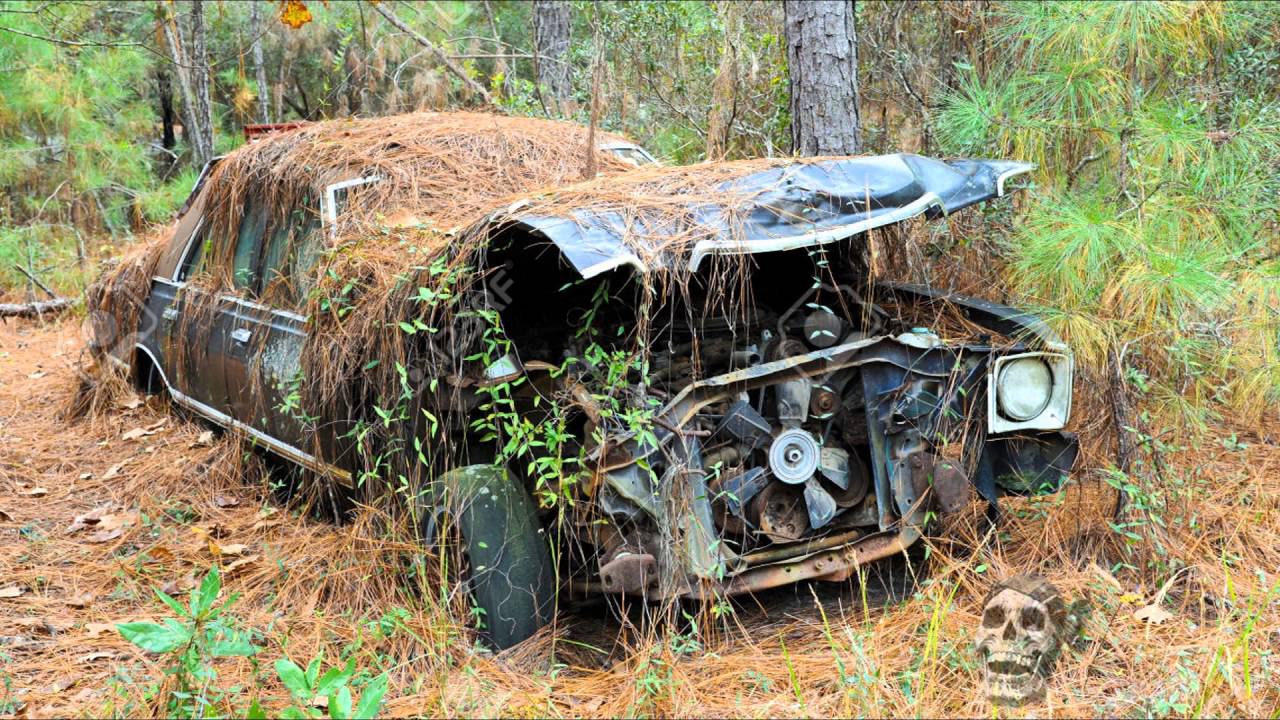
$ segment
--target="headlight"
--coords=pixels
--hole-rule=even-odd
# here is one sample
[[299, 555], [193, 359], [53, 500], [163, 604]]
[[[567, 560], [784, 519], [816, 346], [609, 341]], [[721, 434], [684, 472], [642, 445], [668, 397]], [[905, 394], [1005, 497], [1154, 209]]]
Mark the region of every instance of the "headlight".
[[1051, 400], [1053, 387], [1053, 375], [1048, 365], [1040, 358], [1022, 358], [1005, 364], [1000, 371], [997, 382], [997, 399], [1001, 413], [1012, 420], [1025, 421], [1035, 418], [1045, 410]]
[[1058, 430], [1064, 428], [1070, 416], [1073, 378], [1073, 358], [1068, 352], [1030, 352], [994, 358], [988, 373], [988, 431], [995, 434], [1031, 430]]

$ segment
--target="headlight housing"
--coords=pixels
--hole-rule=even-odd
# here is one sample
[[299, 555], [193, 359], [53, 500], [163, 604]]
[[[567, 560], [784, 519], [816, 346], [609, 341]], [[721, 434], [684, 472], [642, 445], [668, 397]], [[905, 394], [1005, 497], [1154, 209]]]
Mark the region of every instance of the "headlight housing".
[[988, 376], [988, 430], [994, 434], [1021, 430], [1055, 430], [1064, 427], [1069, 418], [1072, 390], [1073, 360], [1071, 355], [1063, 353], [1032, 352], [998, 358], [993, 364]]

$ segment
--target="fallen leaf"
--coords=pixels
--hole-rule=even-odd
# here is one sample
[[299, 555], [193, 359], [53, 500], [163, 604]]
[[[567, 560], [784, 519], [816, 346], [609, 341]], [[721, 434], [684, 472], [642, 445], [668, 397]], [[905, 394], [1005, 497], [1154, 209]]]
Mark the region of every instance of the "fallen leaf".
[[84, 472], [79, 477], [80, 480], [85, 480], [93, 478], [93, 473], [89, 472]]
[[1190, 568], [1183, 568], [1172, 575], [1159, 589], [1150, 603], [1134, 613], [1136, 619], [1152, 624], [1161, 624], [1172, 618], [1173, 614], [1165, 610], [1162, 605], [1168, 593], [1180, 575]]
[[178, 580], [169, 580], [162, 584], [161, 590], [167, 594], [173, 596], [194, 588], [196, 584], [193, 573], [189, 573]]
[[229, 576], [233, 574], [242, 567], [255, 563], [261, 558], [255, 554], [243, 557], [232, 562], [225, 566], [223, 571], [225, 575]]
[[1139, 620], [1151, 624], [1162, 624], [1172, 618], [1173, 614], [1167, 611], [1158, 604], [1149, 604], [1134, 612], [1134, 617]]
[[82, 609], [88, 607], [93, 603], [94, 595], [90, 593], [83, 593], [64, 600], [64, 603], [70, 607]]
[[12, 521], [13, 519], [12, 515], [6, 511], [0, 509], [0, 521]]
[[121, 436], [122, 439], [127, 441], [136, 440], [150, 434], [145, 428], [135, 428], [125, 432]]
[[191, 447], [208, 446], [212, 446], [214, 439], [214, 434], [212, 430], [202, 432], [192, 444]]
[[135, 409], [139, 407], [143, 404], [143, 400], [137, 395], [132, 395], [131, 397], [119, 403], [119, 407], [123, 409]]
[[1123, 604], [1133, 604], [1142, 600], [1142, 597], [1139, 593], [1126, 593], [1119, 596], [1118, 601]]
[[24, 496], [35, 497], [42, 497], [48, 494], [49, 491], [45, 488], [41, 487], [32, 487], [32, 488], [20, 491], [19, 494]]
[[74, 518], [73, 523], [64, 532], [68, 534], [76, 532], [89, 526], [96, 526], [111, 509], [111, 505], [106, 505], [94, 509], [86, 513], [79, 515]]
[[161, 545], [157, 545], [145, 551], [152, 560], [159, 562], [165, 562], [174, 558], [174, 554], [167, 546]]
[[222, 545], [213, 541], [209, 541], [209, 546], [212, 554], [226, 556], [240, 556], [246, 553], [248, 546], [244, 544], [230, 544]]
[[43, 371], [36, 371], [29, 374], [28, 377], [30, 379], [39, 379], [45, 377], [47, 373]]
[[280, 519], [269, 519], [267, 520], [261, 520], [255, 523], [251, 528], [252, 531], [256, 531], [281, 525], [284, 522]]
[[55, 681], [45, 689], [46, 694], [58, 694], [64, 692], [74, 686], [79, 680], [79, 678], [73, 677], [66, 677]]
[[122, 469], [127, 463], [123, 462], [110, 467], [102, 479], [105, 480], [109, 480], [119, 476]]
[[18, 586], [12, 586], [4, 588], [0, 588], [0, 598], [15, 598], [20, 596], [27, 591], [23, 588]]
[[145, 430], [150, 433], [154, 433], [164, 426], [168, 422], [167, 418], [163, 418], [159, 420], [147, 426], [146, 426]]
[[133, 524], [138, 520], [138, 513], [128, 512], [130, 513], [107, 514], [102, 516], [97, 526], [101, 530], [110, 530], [129, 526]]
[[278, 512], [277, 508], [270, 506], [265, 506], [259, 510], [258, 515], [261, 518], [266, 518]]
[[116, 625], [111, 623], [85, 623], [84, 628], [90, 638], [96, 638], [105, 633], [112, 633], [116, 632]]
[[41, 631], [51, 636], [55, 636], [60, 633], [70, 629], [74, 626], [74, 622], [68, 619], [64, 618], [29, 617], [19, 619], [13, 622], [19, 626], [31, 628], [35, 630]]
[[119, 527], [109, 530], [102, 530], [93, 534], [87, 538], [87, 542], [94, 543], [104, 543], [119, 538], [123, 534], [123, 530]]
[[116, 658], [116, 653], [114, 652], [99, 651], [101, 652], [94, 652], [84, 656], [83, 656], [78, 660], [82, 663], [91, 663], [98, 660]]
[[220, 508], [225, 508], [238, 506], [240, 503], [239, 499], [233, 496], [219, 494], [214, 497], [214, 504]]

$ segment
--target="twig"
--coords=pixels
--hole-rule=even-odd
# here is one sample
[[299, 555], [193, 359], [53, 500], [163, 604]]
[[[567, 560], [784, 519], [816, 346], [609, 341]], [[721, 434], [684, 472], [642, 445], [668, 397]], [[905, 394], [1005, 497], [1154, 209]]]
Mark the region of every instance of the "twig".
[[432, 53], [448, 71], [460, 79], [469, 88], [481, 97], [488, 104], [495, 104], [493, 98], [486, 88], [472, 78], [441, 49], [427, 38], [410, 28], [387, 7], [380, 3], [372, 7], [395, 27], [409, 35], [409, 37]]
[[1068, 188], [1073, 185], [1078, 175], [1086, 165], [1103, 157], [1101, 151], [1088, 155], [1083, 158], [1073, 167], [1068, 176]]
[[40, 280], [30, 271], [15, 262], [14, 267], [29, 279], [37, 286], [47, 294], [50, 298], [56, 300], [60, 298], [46, 285]]
[[18, 30], [10, 27], [0, 26], [0, 31], [6, 31], [18, 35], [51, 43], [75, 47], [137, 47], [142, 46], [142, 43], [132, 42], [113, 42], [79, 41], [43, 36]]

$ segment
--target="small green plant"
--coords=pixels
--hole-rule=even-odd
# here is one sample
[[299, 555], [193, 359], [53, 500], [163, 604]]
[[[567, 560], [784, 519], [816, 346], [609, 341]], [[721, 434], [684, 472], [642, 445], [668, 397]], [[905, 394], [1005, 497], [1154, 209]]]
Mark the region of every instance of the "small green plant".
[[250, 657], [261, 649], [251, 642], [250, 634], [235, 627], [234, 618], [227, 612], [238, 597], [233, 595], [221, 604], [217, 604], [222, 582], [215, 566], [191, 593], [189, 604], [185, 606], [161, 590], [154, 590], [160, 600], [177, 614], [177, 618], [168, 618], [161, 623], [141, 622], [118, 624], [117, 629], [126, 640], [146, 651], [170, 657], [170, 661], [164, 672], [174, 683], [165, 700], [165, 714], [177, 717], [207, 717], [220, 714], [225, 700], [223, 693], [215, 687], [216, 673], [212, 660], [222, 657]]
[[[6, 671], [0, 674], [0, 682], [3, 686], [0, 696], [0, 714], [5, 716], [14, 715], [21, 709], [23, 704], [15, 699], [12, 692], [12, 681], [11, 677]], [[4, 654], [0, 654], [0, 660], [7, 662], [11, 660], [9, 656]]]
[[[368, 718], [377, 716], [387, 689], [387, 676], [382, 674], [366, 683], [358, 702], [354, 699], [351, 683], [356, 674], [355, 660], [350, 658], [344, 666], [334, 667], [321, 674], [322, 657], [316, 657], [307, 666], [305, 670], [290, 660], [281, 658], [274, 664], [277, 674], [297, 704], [284, 710], [280, 716], [286, 718], [320, 718], [325, 716], [317, 706], [317, 699], [323, 698], [329, 719], [344, 720], [348, 718]], [[251, 712], [249, 717], [266, 717], [262, 714]]]

